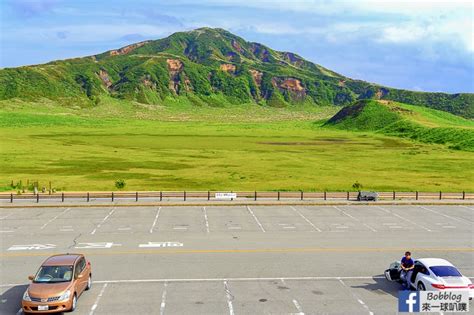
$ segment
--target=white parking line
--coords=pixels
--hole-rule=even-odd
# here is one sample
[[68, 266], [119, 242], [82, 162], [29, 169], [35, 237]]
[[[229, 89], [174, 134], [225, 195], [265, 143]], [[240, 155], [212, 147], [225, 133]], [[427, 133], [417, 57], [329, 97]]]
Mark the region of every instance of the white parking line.
[[188, 228], [189, 227], [180, 226], [176, 226], [172, 228], [175, 230], [187, 230]]
[[309, 224], [310, 224], [316, 231], [321, 232], [323, 231], [316, 226], [308, 219], [299, 211], [294, 207], [292, 206], [289, 207], [295, 212]]
[[152, 233], [153, 233], [154, 228], [157, 222], [159, 216], [160, 214], [161, 208], [160, 206], [157, 210], [157, 212], [153, 223], [151, 227], [149, 232]]
[[249, 211], [249, 212], [253, 217], [258, 225], [262, 231], [262, 232], [266, 232], [264, 228], [258, 219], [253, 212], [249, 206], [246, 206], [248, 211]]
[[109, 283], [104, 283], [104, 284], [99, 294], [96, 299], [94, 304], [93, 304], [89, 313], [89, 315], [93, 315], [104, 292], [108, 284]]
[[[294, 305], [298, 312], [297, 314], [300, 315], [304, 315], [304, 313], [300, 304], [296, 299], [294, 299], [292, 300]], [[282, 284], [286, 287], [287, 285], [284, 279], [285, 278], [281, 278], [280, 280]]]
[[462, 207], [472, 211], [474, 211], [474, 209], [470, 207], [462, 205], [459, 205], [459, 207]]
[[294, 305], [298, 312], [297, 314], [302, 315], [304, 315], [304, 313], [301, 306], [297, 300], [295, 299], [292, 300]]
[[374, 314], [365, 303], [364, 301], [359, 298], [356, 294], [351, 291], [349, 287], [348, 287], [342, 279], [339, 279], [339, 282], [350, 292], [354, 299], [356, 299], [360, 305], [361, 304], [369, 313], [369, 315], [373, 315]]
[[53, 218], [51, 219], [43, 225], [40, 229], [44, 229], [47, 225], [55, 220], [60, 216], [64, 214], [70, 210], [70, 208], [66, 208], [64, 211], [57, 215]]
[[1, 217], [0, 216], [0, 220], [1, 220], [5, 219], [14, 214], [14, 212], [11, 213], [5, 216]]
[[465, 222], [469, 220], [463, 220], [456, 217], [450, 216], [443, 213], [441, 213], [432, 209], [430, 209], [426, 207], [422, 206], [418, 206], [418, 207], [426, 210], [431, 212], [445, 217], [450, 219], [455, 220], [464, 224], [472, 225], [472, 222]]
[[203, 207], [203, 212], [205, 221], [206, 231], [208, 233], [210, 233], [208, 218], [207, 214], [206, 207]]
[[338, 206], [332, 206], [336, 209], [345, 215], [351, 218], [355, 221], [362, 224], [373, 232], [377, 232], [374, 228], [365, 223], [363, 223], [358, 219], [347, 213], [343, 210], [337, 207]]
[[242, 227], [238, 226], [229, 226], [228, 229], [242, 229]]
[[96, 233], [97, 229], [99, 229], [104, 222], [114, 213], [115, 209], [114, 207], [107, 215], [96, 227], [90, 234], [93, 235]]
[[228, 285], [227, 280], [224, 279], [223, 284], [224, 282], [224, 288], [227, 300], [227, 303], [229, 311], [229, 315], [234, 315], [233, 303], [232, 302], [233, 298], [234, 298], [229, 289]]
[[164, 282], [164, 286], [163, 290], [161, 303], [160, 306], [160, 315], [164, 315], [165, 311], [166, 304], [166, 300], [167, 290], [168, 282]]
[[421, 228], [428, 232], [432, 232], [432, 230], [411, 220], [410, 220], [399, 215], [398, 214], [388, 210], [380, 206], [375, 206], [385, 212], [395, 216], [403, 220]]
[[[243, 278], [192, 278], [170, 279], [134, 279], [112, 280], [97, 280], [93, 282], [95, 284], [112, 283], [158, 283], [169, 282], [167, 283], [176, 282], [218, 282], [229, 281], [236, 282], [259, 281], [277, 281], [282, 279], [286, 281], [293, 280], [311, 280], [316, 281], [333, 280], [337, 281], [342, 280], [358, 280], [381, 279], [385, 279], [385, 276], [343, 276], [339, 277], [329, 276], [327, 277], [323, 276], [318, 277], [269, 277], [257, 278], [253, 277]], [[9, 284], [7, 285], [0, 285], [0, 287], [15, 286], [14, 284]], [[474, 277], [467, 277], [471, 279]]]

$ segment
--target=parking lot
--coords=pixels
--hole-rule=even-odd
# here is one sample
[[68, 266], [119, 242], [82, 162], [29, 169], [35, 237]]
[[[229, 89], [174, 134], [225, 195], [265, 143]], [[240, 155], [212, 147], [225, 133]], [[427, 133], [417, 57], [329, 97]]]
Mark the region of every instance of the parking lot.
[[385, 281], [383, 273], [390, 263], [401, 258], [405, 250], [411, 250], [415, 257], [442, 257], [454, 263], [465, 276], [474, 277], [474, 239], [473, 235], [474, 207], [469, 204], [445, 206], [411, 205], [367, 205], [305, 206], [301, 205], [259, 206], [176, 206], [13, 208], [0, 208], [0, 243], [1, 249], [0, 314], [15, 314], [19, 311], [21, 297], [26, 288], [27, 276], [34, 273], [44, 259], [49, 255], [66, 252], [82, 252], [92, 262], [94, 286], [79, 299], [77, 314], [303, 314], [396, 314], [399, 285]]

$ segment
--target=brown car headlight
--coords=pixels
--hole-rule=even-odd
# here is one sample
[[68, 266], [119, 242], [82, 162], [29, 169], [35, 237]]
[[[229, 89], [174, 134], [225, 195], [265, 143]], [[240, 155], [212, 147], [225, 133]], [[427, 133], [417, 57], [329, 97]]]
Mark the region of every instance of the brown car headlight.
[[24, 301], [31, 301], [31, 298], [29, 296], [28, 291], [27, 289], [24, 293], [23, 298]]
[[64, 300], [68, 300], [70, 298], [71, 292], [72, 291], [68, 290], [66, 291], [60, 296], [59, 300], [64, 301]]

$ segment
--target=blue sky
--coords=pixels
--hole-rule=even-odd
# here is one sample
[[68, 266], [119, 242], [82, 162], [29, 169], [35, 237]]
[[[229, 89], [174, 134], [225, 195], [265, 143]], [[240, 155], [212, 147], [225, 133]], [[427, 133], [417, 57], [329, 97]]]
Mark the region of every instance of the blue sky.
[[0, 0], [0, 44], [0, 68], [42, 63], [53, 60], [90, 55], [146, 39], [158, 39], [177, 31], [188, 30], [204, 26], [224, 28], [251, 41], [263, 43], [275, 49], [295, 52], [312, 61], [350, 77], [395, 87], [414, 90], [456, 92], [474, 92], [474, 8], [471, 1], [459, 0], [437, 1], [413, 0], [341, 0], [337, 1], [319, 0], [295, 1], [265, 0], [242, 1], [230, 0], [208, 0], [204, 1], [176, 0], [171, 1], [133, 0], [94, 1], [90, 0]]

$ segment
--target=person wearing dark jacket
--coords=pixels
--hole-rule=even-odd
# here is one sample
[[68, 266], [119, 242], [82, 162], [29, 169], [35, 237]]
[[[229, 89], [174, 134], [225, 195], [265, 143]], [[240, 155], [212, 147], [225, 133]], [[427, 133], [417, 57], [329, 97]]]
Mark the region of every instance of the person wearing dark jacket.
[[401, 278], [404, 282], [404, 285], [406, 289], [410, 289], [410, 280], [413, 273], [414, 266], [414, 262], [412, 258], [411, 257], [411, 252], [407, 251], [406, 253], [405, 251], [405, 255], [401, 260], [401, 270], [402, 268], [401, 274]]

